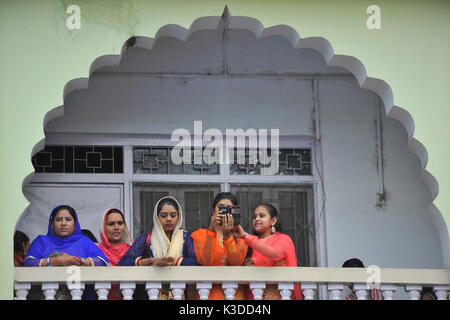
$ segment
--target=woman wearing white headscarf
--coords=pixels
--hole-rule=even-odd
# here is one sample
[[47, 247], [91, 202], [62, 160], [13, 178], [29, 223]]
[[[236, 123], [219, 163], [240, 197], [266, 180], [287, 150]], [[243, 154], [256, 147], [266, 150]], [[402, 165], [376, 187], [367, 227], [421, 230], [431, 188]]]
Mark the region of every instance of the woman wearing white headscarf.
[[170, 266], [199, 265], [194, 251], [192, 238], [187, 231], [180, 229], [183, 218], [182, 208], [174, 197], [167, 196], [160, 199], [156, 204], [154, 208], [153, 219], [154, 226], [151, 233], [146, 232], [137, 238], [131, 247], [118, 263], [119, 266], [128, 266], [132, 265], [139, 266]]

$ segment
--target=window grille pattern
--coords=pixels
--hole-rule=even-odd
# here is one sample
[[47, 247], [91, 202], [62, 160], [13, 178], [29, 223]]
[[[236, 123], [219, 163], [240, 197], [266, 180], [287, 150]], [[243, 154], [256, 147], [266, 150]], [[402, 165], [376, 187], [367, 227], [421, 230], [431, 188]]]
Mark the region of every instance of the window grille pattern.
[[[171, 154], [173, 147], [133, 147], [133, 172], [139, 174], [167, 174], [202, 175], [219, 175], [219, 164], [215, 163], [209, 165], [204, 160], [202, 154], [198, 155], [194, 152], [194, 148], [191, 149], [191, 159], [190, 163], [186, 163], [176, 164], [172, 161]], [[214, 150], [211, 156], [215, 156]], [[183, 154], [181, 149], [180, 156]]]
[[[279, 168], [277, 175], [312, 175], [312, 170], [311, 149], [305, 148], [283, 148], [278, 150]], [[263, 162], [267, 162], [267, 160], [263, 161], [259, 158], [259, 150], [246, 148], [240, 152], [235, 147], [233, 154], [233, 161], [230, 167], [230, 173], [233, 175], [261, 175], [261, 167], [270, 167], [270, 164], [263, 164]], [[272, 149], [267, 149], [267, 157], [271, 157]]]
[[32, 163], [36, 172], [41, 173], [123, 173], [123, 146], [88, 146], [48, 145], [41, 151], [35, 154], [32, 158]]

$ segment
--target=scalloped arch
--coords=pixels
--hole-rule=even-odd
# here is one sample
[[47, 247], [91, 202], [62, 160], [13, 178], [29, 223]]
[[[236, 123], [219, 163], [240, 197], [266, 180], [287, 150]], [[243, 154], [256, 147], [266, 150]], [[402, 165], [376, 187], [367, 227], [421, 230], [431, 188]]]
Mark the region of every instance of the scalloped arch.
[[[420, 161], [422, 172], [422, 178], [427, 186], [434, 201], [439, 191], [437, 180], [425, 169], [428, 159], [427, 149], [417, 140], [413, 138], [414, 128], [414, 122], [411, 115], [404, 109], [394, 105], [394, 99], [392, 89], [385, 81], [367, 76], [366, 70], [361, 61], [354, 57], [345, 55], [335, 55], [332, 47], [327, 39], [320, 37], [310, 37], [302, 39], [296, 30], [286, 25], [278, 25], [265, 28], [261, 22], [254, 18], [242, 16], [228, 16], [224, 18], [228, 11], [225, 7], [224, 15], [200, 17], [193, 21], [189, 29], [175, 24], [168, 24], [160, 28], [155, 34], [155, 38], [139, 36], [135, 37], [135, 42], [133, 46], [151, 50], [158, 39], [170, 37], [186, 42], [194, 32], [205, 30], [212, 30], [224, 28], [224, 19], [228, 29], [243, 29], [251, 32], [255, 37], [260, 38], [271, 36], [280, 36], [288, 40], [294, 49], [305, 48], [313, 49], [320, 53], [328, 67], [340, 67], [347, 70], [355, 76], [361, 88], [369, 90], [377, 94], [383, 102], [387, 117], [393, 118], [401, 123], [407, 132], [409, 149], [415, 154]], [[428, 209], [428, 213], [438, 230], [443, 246], [444, 263], [446, 267], [450, 267], [450, 254], [448, 230], [441, 213], [432, 202]], [[120, 55], [108, 55], [100, 56], [91, 63], [89, 70], [89, 76], [102, 67], [119, 65], [127, 45], [125, 41]], [[63, 101], [72, 91], [89, 88], [89, 78], [78, 78], [70, 81], [64, 86]], [[64, 106], [59, 106], [49, 111], [44, 117], [44, 128], [49, 121], [64, 115]], [[43, 149], [45, 138], [33, 147], [32, 155]], [[32, 173], [23, 181], [23, 186], [32, 179]]]

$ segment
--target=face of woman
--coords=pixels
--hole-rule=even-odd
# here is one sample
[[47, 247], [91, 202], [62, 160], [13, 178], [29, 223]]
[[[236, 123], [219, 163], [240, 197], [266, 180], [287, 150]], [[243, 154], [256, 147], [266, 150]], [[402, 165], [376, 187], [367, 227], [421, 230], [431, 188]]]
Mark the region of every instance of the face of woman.
[[267, 233], [267, 234], [271, 233], [271, 227], [276, 223], [277, 219], [276, 217], [271, 218], [270, 214], [267, 209], [263, 206], [258, 206], [255, 210], [253, 218], [253, 227], [256, 233], [259, 234], [263, 234]]
[[213, 213], [214, 215], [218, 215], [219, 213], [219, 207], [222, 206], [233, 206], [233, 202], [229, 199], [223, 199], [219, 201], [214, 208], [214, 212]]
[[158, 218], [166, 234], [173, 232], [174, 229], [178, 221], [179, 217], [178, 212], [174, 206], [168, 204], [164, 204], [158, 214]]
[[54, 234], [62, 238], [68, 237], [68, 236], [72, 235], [75, 230], [75, 220], [71, 215], [68, 210], [64, 209], [60, 210], [56, 214], [52, 223], [53, 230]]
[[125, 228], [125, 223], [123, 218], [121, 214], [116, 212], [115, 212], [108, 214], [106, 221], [105, 230], [106, 235], [109, 241], [112, 245], [120, 243], [122, 239]]

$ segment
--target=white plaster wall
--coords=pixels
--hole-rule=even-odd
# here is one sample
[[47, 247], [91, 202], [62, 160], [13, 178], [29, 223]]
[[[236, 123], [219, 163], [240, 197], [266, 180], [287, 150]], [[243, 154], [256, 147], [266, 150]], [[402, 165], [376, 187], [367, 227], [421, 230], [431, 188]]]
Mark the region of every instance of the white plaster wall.
[[[153, 49], [131, 48], [123, 55], [120, 66], [103, 68], [91, 76], [88, 89], [73, 91], [65, 100], [64, 115], [49, 122], [44, 129], [48, 137], [61, 133], [69, 133], [170, 134], [175, 128], [185, 128], [193, 131], [193, 120], [203, 120], [203, 129], [216, 128], [223, 130], [230, 128], [279, 128], [281, 135], [314, 135], [314, 111], [312, 77], [317, 77], [319, 86], [319, 110], [324, 182], [326, 197], [326, 229], [328, 265], [332, 267], [340, 266], [347, 258], [360, 257], [366, 265], [375, 264], [381, 267], [439, 268], [443, 266], [442, 250], [436, 228], [427, 213], [432, 198], [420, 177], [421, 171], [418, 158], [408, 150], [406, 133], [400, 123], [382, 116], [384, 174], [387, 199], [387, 208], [377, 209], [375, 205], [378, 182], [376, 143], [376, 97], [372, 92], [360, 89], [355, 79], [350, 79], [348, 73], [339, 68], [327, 68], [321, 55], [310, 49], [293, 49], [285, 38], [273, 36], [258, 40], [248, 31], [232, 30], [225, 50], [221, 36], [217, 31], [194, 32], [185, 43], [173, 38], [160, 38], [153, 44]], [[225, 64], [229, 74], [223, 73]]]
[[431, 200], [429, 192], [420, 178], [420, 167], [418, 158], [408, 149], [406, 132], [399, 122], [382, 116], [383, 153], [385, 186], [387, 201], [386, 208], [376, 208], [376, 195], [379, 186], [376, 143], [376, 98], [372, 92], [360, 89], [355, 81], [341, 80], [319, 80], [319, 91], [323, 165], [326, 196], [326, 211], [329, 266], [338, 267], [347, 259], [358, 256], [367, 265], [375, 264], [381, 267], [416, 268], [443, 268], [443, 261], [440, 241], [436, 229], [427, 213], [427, 208]]

